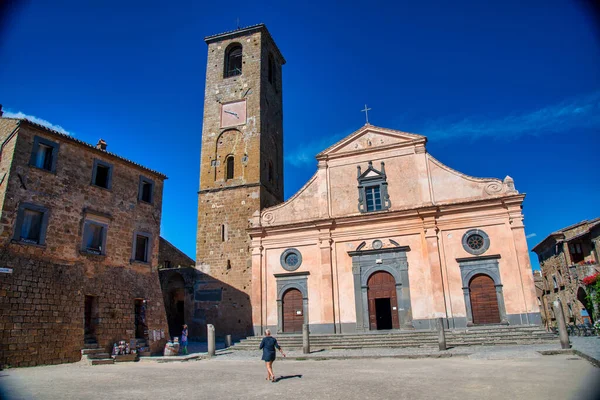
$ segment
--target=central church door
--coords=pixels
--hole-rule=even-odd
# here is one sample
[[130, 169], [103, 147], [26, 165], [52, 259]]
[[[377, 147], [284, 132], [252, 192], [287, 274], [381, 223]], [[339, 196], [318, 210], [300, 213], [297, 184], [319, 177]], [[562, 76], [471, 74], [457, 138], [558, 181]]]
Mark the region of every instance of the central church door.
[[289, 289], [284, 295], [282, 300], [283, 314], [283, 333], [295, 333], [302, 332], [302, 326], [304, 322], [303, 307], [303, 301], [301, 292], [296, 289]]
[[471, 280], [469, 285], [473, 322], [475, 324], [495, 324], [500, 323], [500, 316], [494, 281], [488, 275], [477, 275]]
[[397, 309], [398, 305], [396, 293], [396, 283], [394, 277], [389, 273], [382, 271], [378, 271], [370, 276], [367, 283], [368, 289], [367, 289], [369, 312], [369, 325], [371, 330], [399, 329], [399, 322]]

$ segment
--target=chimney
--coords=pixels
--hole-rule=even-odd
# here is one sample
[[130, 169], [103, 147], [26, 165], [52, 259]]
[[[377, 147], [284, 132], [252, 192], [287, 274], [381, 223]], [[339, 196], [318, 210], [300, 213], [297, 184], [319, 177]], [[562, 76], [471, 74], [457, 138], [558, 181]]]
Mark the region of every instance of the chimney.
[[107, 143], [102, 139], [100, 139], [97, 144], [96, 147], [98, 149], [106, 151], [107, 145]]
[[1, 103], [0, 106], [0, 118], [3, 116], [2, 105]]

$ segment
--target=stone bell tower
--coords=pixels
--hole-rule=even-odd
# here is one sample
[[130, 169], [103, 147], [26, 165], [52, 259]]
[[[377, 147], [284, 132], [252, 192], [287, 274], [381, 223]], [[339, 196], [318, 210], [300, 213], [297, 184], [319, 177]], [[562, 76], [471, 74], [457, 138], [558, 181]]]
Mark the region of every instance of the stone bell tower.
[[[199, 268], [213, 279], [196, 288], [196, 309], [193, 318], [201, 323], [214, 324], [218, 335], [231, 334], [238, 337], [252, 334], [251, 304], [249, 295], [251, 288], [251, 267], [250, 240], [246, 231], [251, 217], [255, 212], [283, 201], [283, 148], [282, 65], [286, 62], [264, 24], [206, 37], [208, 52], [204, 106], [196, 246], [196, 258]], [[210, 296], [201, 295], [204, 289]]]

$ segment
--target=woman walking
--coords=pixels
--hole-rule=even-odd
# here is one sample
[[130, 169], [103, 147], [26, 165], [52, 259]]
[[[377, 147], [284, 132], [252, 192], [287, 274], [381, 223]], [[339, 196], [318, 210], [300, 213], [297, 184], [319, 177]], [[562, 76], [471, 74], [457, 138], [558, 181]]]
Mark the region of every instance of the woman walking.
[[275, 349], [277, 348], [281, 353], [284, 358], [285, 354], [277, 342], [277, 340], [271, 336], [271, 332], [268, 328], [265, 332], [265, 336], [261, 341], [259, 349], [263, 350], [262, 360], [266, 362], [266, 367], [268, 375], [266, 379], [276, 383], [276, 380], [273, 372], [272, 365], [276, 357]]

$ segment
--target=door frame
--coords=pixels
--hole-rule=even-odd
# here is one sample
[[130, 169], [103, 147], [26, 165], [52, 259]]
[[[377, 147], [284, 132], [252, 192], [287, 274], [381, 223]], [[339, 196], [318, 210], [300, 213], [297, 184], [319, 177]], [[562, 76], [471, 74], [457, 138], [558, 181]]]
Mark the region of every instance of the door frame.
[[497, 300], [500, 317], [500, 324], [509, 325], [506, 313], [503, 292], [503, 286], [501, 282], [500, 277], [498, 262], [500, 255], [492, 255], [490, 256], [457, 259], [461, 273], [463, 290], [467, 319], [467, 327], [474, 326], [471, 304], [470, 291], [469, 285], [473, 277], [480, 274], [489, 276], [493, 280], [496, 291]]
[[277, 284], [277, 307], [278, 313], [277, 334], [283, 334], [283, 295], [290, 289], [295, 289], [299, 290], [302, 296], [303, 312], [303, 324], [309, 325], [308, 304], [308, 300], [307, 279], [310, 274], [307, 270], [307, 272], [297, 272], [281, 274], [274, 274]]
[[368, 278], [375, 272], [382, 271], [390, 273], [395, 280], [398, 309], [398, 318], [400, 329], [413, 329], [410, 293], [410, 285], [408, 271], [408, 264], [406, 252], [411, 250], [409, 246], [400, 246], [391, 240], [390, 241], [395, 247], [377, 249], [361, 250], [365, 245], [365, 241], [354, 251], [347, 252], [352, 258], [352, 268], [354, 280], [354, 290], [356, 314], [356, 331], [361, 332], [370, 331], [368, 301]]
[[[398, 295], [397, 291], [398, 287], [397, 283], [393, 275], [386, 271], [376, 271], [371, 273], [367, 280], [368, 289], [367, 290], [367, 295], [369, 315], [369, 330], [379, 330], [378, 325], [376, 300], [381, 298], [374, 297], [375, 287], [373, 286], [369, 286], [369, 283], [375, 274], [384, 273], [390, 276], [394, 283], [390, 283], [390, 288], [393, 293], [392, 297], [383, 297], [388, 299], [390, 303], [391, 328], [387, 330], [395, 329], [399, 329], [400, 323], [399, 315], [397, 311], [399, 307]], [[374, 317], [375, 323], [375, 328], [372, 328], [371, 317]], [[393, 323], [396, 319], [397, 324]], [[373, 309], [371, 309], [371, 305], [373, 305]], [[396, 306], [396, 310], [392, 309]]]

